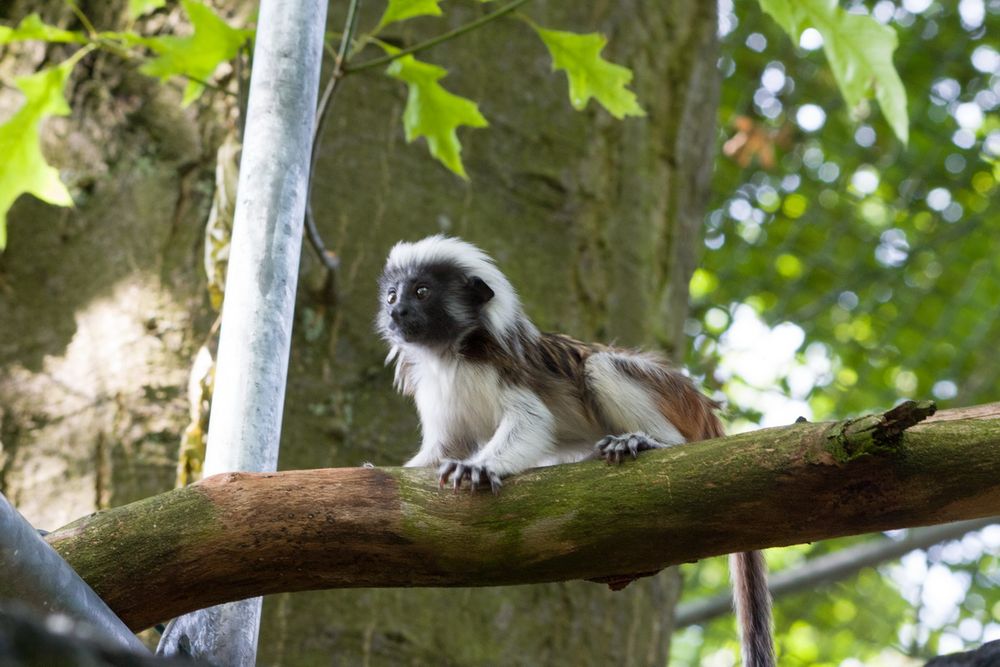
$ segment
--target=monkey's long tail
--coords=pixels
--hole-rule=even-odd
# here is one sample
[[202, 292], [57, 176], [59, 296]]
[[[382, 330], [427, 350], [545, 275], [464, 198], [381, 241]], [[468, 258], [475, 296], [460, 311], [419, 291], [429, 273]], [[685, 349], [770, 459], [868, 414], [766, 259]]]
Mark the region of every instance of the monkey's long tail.
[[767, 585], [767, 568], [761, 550], [730, 554], [730, 566], [735, 608], [742, 636], [742, 646], [743, 662], [745, 667], [775, 667], [775, 661], [771, 625], [771, 598]]

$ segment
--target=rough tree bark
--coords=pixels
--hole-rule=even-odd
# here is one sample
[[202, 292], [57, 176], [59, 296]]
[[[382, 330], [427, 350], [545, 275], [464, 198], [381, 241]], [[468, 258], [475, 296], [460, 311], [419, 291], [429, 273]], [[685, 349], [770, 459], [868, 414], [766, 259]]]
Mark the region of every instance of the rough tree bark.
[[[0, 260], [0, 488], [27, 518], [39, 527], [55, 527], [84, 511], [130, 502], [172, 486], [177, 442], [186, 418], [184, 388], [191, 357], [208, 325], [197, 245], [209, 201], [214, 145], [222, 136], [217, 122], [218, 106], [181, 111], [177, 88], [162, 86], [112, 58], [94, 54], [82, 61], [67, 91], [74, 115], [50, 120], [43, 130], [43, 147], [70, 186], [78, 205], [73, 209], [51, 208], [28, 196], [20, 197], [9, 214], [9, 245]], [[0, 75], [6, 81], [67, 57], [67, 49], [30, 42], [5, 48], [0, 59]], [[14, 22], [33, 10], [52, 23], [78, 27], [65, 3], [57, 1], [0, 3], [0, 18]], [[82, 7], [97, 25], [109, 28], [124, 25], [124, 3], [83, 2]], [[0, 87], [0, 119], [22, 102], [9, 87]]]
[[611, 468], [598, 462], [538, 469], [511, 479], [500, 496], [439, 491], [432, 471], [396, 468], [304, 470], [279, 473], [230, 473], [124, 507], [85, 517], [46, 538], [131, 627], [139, 629], [186, 610], [258, 594], [335, 587], [507, 585], [576, 579], [614, 580], [713, 555], [807, 542], [839, 536], [1000, 515], [1000, 419], [944, 419], [913, 428], [930, 410], [910, 402], [881, 415], [840, 422], [795, 425], [695, 443], [643, 455], [639, 460]]
[[[510, 276], [539, 326], [586, 338], [659, 345], [680, 358], [688, 279], [696, 261], [700, 221], [711, 171], [718, 83], [715, 3], [555, 3], [536, 0], [526, 10], [544, 26], [608, 35], [607, 57], [635, 69], [634, 88], [649, 115], [619, 123], [594, 107], [581, 114], [569, 108], [564, 74], [552, 74], [545, 50], [526, 26], [513, 19], [433, 49], [421, 58], [448, 66], [447, 88], [480, 101], [491, 128], [461, 132], [469, 185], [432, 163], [423, 146], [405, 145], [400, 118], [405, 100], [403, 88], [374, 71], [343, 80], [327, 130], [313, 205], [327, 243], [341, 259], [335, 304], [323, 299], [323, 276], [312, 257], [304, 260], [279, 468], [402, 463], [417, 445], [417, 420], [411, 402], [393, 394], [382, 345], [371, 332], [377, 273], [392, 242], [440, 231], [461, 235], [489, 249]], [[8, 251], [0, 258], [0, 443], [0, 487], [35, 525], [53, 527], [94, 509], [119, 505], [171, 488], [178, 442], [188, 418], [183, 394], [192, 358], [214, 319], [205, 297], [201, 258], [215, 150], [232, 115], [228, 99], [211, 97], [197, 110], [180, 111], [176, 89], [161, 87], [104, 55], [96, 55], [72, 84], [73, 117], [53, 123], [51, 153], [74, 182], [78, 208], [64, 212], [24, 197], [12, 210]], [[663, 664], [678, 579], [670, 575], [637, 582], [621, 594], [582, 584], [467, 590], [376, 590], [277, 595], [265, 602], [260, 658], [263, 664], [310, 665], [335, 659], [346, 664], [440, 663], [469, 664]], [[422, 19], [390, 36], [409, 43], [470, 19], [479, 6], [450, 7], [446, 19]], [[5, 4], [1, 16], [12, 21], [37, 8], [53, 23], [74, 23], [62, 1]], [[124, 2], [80, 4], [101, 29], [122, 27]], [[361, 26], [373, 24], [383, 4], [367, 2]], [[339, 32], [345, 3], [333, 4], [329, 28]], [[15, 66], [30, 69], [42, 61], [41, 51]]]

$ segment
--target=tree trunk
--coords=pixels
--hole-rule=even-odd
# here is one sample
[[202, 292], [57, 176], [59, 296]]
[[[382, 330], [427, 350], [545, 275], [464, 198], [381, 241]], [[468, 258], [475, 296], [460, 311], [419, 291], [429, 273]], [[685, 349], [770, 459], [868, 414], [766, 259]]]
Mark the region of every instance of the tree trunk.
[[[662, 3], [531, 3], [524, 10], [545, 27], [607, 34], [606, 57], [635, 69], [633, 86], [648, 116], [619, 122], [592, 106], [583, 114], [570, 109], [564, 73], [552, 74], [545, 49], [523, 22], [505, 20], [424, 53], [420, 59], [448, 66], [447, 89], [478, 100], [491, 128], [461, 131], [468, 185], [431, 161], [423, 145], [406, 146], [401, 125], [405, 89], [374, 71], [343, 80], [327, 129], [312, 203], [327, 244], [341, 259], [335, 304], [324, 299], [322, 270], [305, 251], [279, 466], [284, 469], [400, 463], [416, 450], [419, 430], [411, 401], [393, 394], [382, 343], [372, 334], [376, 278], [391, 243], [440, 231], [466, 237], [494, 255], [523, 297], [529, 314], [541, 328], [623, 344], [654, 344], [682, 357], [687, 284], [697, 256], [700, 219], [711, 171], [717, 89], [715, 5], [674, 1]], [[193, 354], [212, 323], [200, 267], [212, 158], [224, 126], [225, 99], [195, 115], [177, 110], [176, 96], [100, 55], [91, 80], [76, 86], [102, 95], [75, 95], [76, 104], [111, 106], [67, 123], [59, 155], [87, 175], [76, 211], [55, 210], [25, 198], [13, 210], [8, 251], [0, 260], [0, 321], [13, 323], [0, 351], [4, 490], [32, 522], [55, 526], [97, 507], [120, 504], [169, 488], [173, 480], [176, 448], [187, 417], [183, 392]], [[466, 590], [370, 590], [276, 595], [266, 601], [259, 656], [261, 664], [402, 664], [664, 664], [679, 579], [672, 573], [634, 583], [621, 593], [581, 583]], [[479, 7], [449, 7], [446, 19], [422, 19], [392, 35], [410, 43], [470, 19]], [[345, 2], [331, 6], [330, 30], [340, 31]], [[382, 7], [372, 4], [360, 26], [371, 26]], [[91, 131], [83, 158], [70, 151]], [[104, 3], [91, 3], [95, 15], [112, 17]]]

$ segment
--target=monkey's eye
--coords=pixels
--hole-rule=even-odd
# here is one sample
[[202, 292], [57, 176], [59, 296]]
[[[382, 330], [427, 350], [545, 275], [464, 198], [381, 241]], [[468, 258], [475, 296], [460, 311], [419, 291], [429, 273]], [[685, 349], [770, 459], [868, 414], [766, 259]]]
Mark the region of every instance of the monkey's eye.
[[387, 303], [391, 305], [397, 301], [397, 294], [395, 290], [390, 290], [387, 294], [386, 299]]
[[418, 299], [423, 299], [427, 297], [429, 293], [429, 288], [425, 286], [420, 286], [416, 288], [415, 293]]

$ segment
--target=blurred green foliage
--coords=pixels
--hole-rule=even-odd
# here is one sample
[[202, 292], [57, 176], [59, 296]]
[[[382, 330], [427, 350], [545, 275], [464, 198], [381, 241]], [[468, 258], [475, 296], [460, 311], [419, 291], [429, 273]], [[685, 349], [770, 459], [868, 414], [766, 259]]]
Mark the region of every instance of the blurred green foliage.
[[[783, 392], [808, 402], [814, 418], [838, 417], [890, 406], [905, 397], [935, 397], [943, 407], [996, 400], [1000, 394], [1000, 356], [994, 353], [1000, 332], [1000, 210], [996, 205], [1000, 175], [1000, 45], [988, 36], [1000, 34], [1000, 5], [986, 1], [979, 23], [965, 25], [955, 3], [913, 2], [927, 8], [916, 14], [891, 1], [852, 5], [872, 9], [898, 31], [901, 42], [895, 60], [908, 94], [912, 132], [909, 146], [901, 145], [877, 110], [853, 119], [819, 50], [800, 49], [752, 3], [741, 3], [736, 14], [723, 12], [724, 47], [719, 66], [725, 76], [720, 114], [720, 143], [729, 156], [718, 159], [702, 264], [692, 283], [693, 317], [688, 330], [696, 339], [690, 363], [725, 389], [741, 380], [714, 373], [738, 304], [748, 304], [769, 327], [791, 321], [805, 333], [797, 360], [805, 365], [809, 348], [831, 365], [813, 379], [780, 377]], [[736, 401], [736, 412], [756, 418], [760, 407]]]
[[[688, 364], [726, 397], [735, 428], [790, 422], [799, 414], [818, 421], [888, 408], [902, 399], [934, 397], [944, 408], [1000, 400], [1000, 167], [1000, 2], [994, 0], [950, 2], [873, 0], [841, 3], [848, 11], [866, 12], [896, 30], [899, 44], [894, 61], [907, 92], [910, 126], [909, 146], [901, 144], [875, 105], [853, 109], [845, 105], [814, 33], [794, 42], [754, 3], [720, 3], [722, 94], [714, 195], [707, 218], [703, 259], [691, 282], [693, 311], [686, 328], [694, 340]], [[999, 529], [910, 555], [832, 586], [778, 600], [774, 611], [781, 665], [916, 665], [933, 655], [967, 649], [1000, 637]], [[738, 653], [733, 618], [727, 617], [676, 634], [671, 665], [730, 664]], [[727, 585], [724, 559], [713, 559], [685, 568], [685, 600], [721, 592]], [[767, 551], [769, 563], [778, 570], [867, 538], [859, 537]]]

